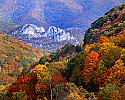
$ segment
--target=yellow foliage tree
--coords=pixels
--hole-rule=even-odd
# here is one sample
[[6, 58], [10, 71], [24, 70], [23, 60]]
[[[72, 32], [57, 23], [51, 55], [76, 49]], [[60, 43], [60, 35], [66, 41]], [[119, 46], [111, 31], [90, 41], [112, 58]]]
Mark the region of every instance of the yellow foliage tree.
[[100, 48], [99, 53], [100, 57], [104, 62], [106, 67], [108, 68], [112, 67], [115, 63], [116, 60], [117, 62], [118, 58], [119, 60], [122, 52], [122, 48], [114, 45], [115, 44], [109, 43], [104, 43], [100, 45]]
[[121, 59], [120, 59], [116, 61], [114, 67], [113, 65], [111, 69], [110, 67], [111, 74], [107, 77], [107, 83], [111, 83], [116, 86], [120, 86], [124, 83], [121, 82], [124, 80], [125, 74], [125, 68], [124, 64]]
[[53, 62], [48, 65], [52, 67], [53, 66], [55, 66], [60, 69], [65, 69], [65, 64], [64, 66], [63, 62]]
[[37, 74], [37, 77], [39, 81], [48, 81], [50, 77], [49, 70], [45, 65], [38, 64], [38, 66], [37, 64], [35, 68], [30, 70], [30, 74], [31, 73], [33, 72]]

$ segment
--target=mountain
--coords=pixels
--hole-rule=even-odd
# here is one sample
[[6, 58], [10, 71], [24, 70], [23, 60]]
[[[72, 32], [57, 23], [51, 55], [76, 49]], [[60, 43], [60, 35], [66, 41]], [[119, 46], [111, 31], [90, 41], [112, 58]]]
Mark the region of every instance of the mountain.
[[125, 3], [119, 6], [117, 6], [113, 8], [106, 13], [105, 14], [103, 17], [101, 17], [91, 24], [91, 27], [86, 31], [84, 39], [85, 44], [89, 43], [93, 43], [95, 41], [99, 39], [99, 37], [103, 35], [106, 36], [110, 37], [111, 36], [115, 36], [121, 31], [125, 29]]
[[1, 54], [0, 59], [0, 85], [4, 85], [11, 84], [16, 80], [17, 76], [21, 74], [21, 71], [27, 69], [30, 64], [34, 63], [40, 59], [43, 55], [40, 51], [35, 48], [34, 48], [27, 44], [18, 40], [13, 38], [6, 34], [0, 33], [0, 56]]
[[17, 28], [18, 26], [19, 28], [19, 25], [11, 23], [0, 21], [0, 31], [4, 33], [8, 33], [13, 30]]
[[88, 27], [89, 27], [91, 22], [101, 16], [107, 11], [113, 7], [124, 2], [123, 0], [109, 0], [111, 1], [105, 0], [67, 0], [69, 1], [63, 0], [24, 0], [10, 0], [12, 1], [7, 0], [3, 0], [1, 1], [0, 2], [0, 21], [1, 21], [18, 24], [18, 25], [30, 24], [34, 24], [38, 26], [43, 26], [48, 28], [48, 26], [55, 26], [64, 29], [64, 28], [77, 27], [83, 27], [84, 29], [84, 30]]
[[21, 26], [8, 33], [10, 35], [13, 37], [25, 42], [29, 44], [34, 47], [36, 47], [42, 50], [43, 51], [47, 52], [48, 51], [53, 52], [51, 51], [56, 51], [56, 50], [61, 48], [66, 44], [64, 43], [71, 42], [69, 43], [77, 44], [78, 42], [77, 38], [74, 38], [72, 33], [71, 35], [70, 33], [65, 31], [65, 30], [58, 28], [54, 26], [49, 27], [48, 31], [46, 31], [43, 27], [39, 27], [33, 24], [26, 24], [23, 26]]

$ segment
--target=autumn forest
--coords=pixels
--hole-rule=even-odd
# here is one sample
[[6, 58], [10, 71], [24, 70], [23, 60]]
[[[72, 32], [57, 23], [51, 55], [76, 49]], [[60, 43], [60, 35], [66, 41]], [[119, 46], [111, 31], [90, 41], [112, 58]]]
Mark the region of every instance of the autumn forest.
[[64, 46], [63, 48], [52, 53], [43, 53], [35, 48], [23, 42], [13, 38], [10, 36], [0, 32], [0, 100], [60, 100], [125, 100], [125, 3], [115, 7], [110, 10], [102, 17], [101, 17], [91, 24], [91, 26], [86, 32], [84, 38], [82, 42], [75, 46], [69, 43]]

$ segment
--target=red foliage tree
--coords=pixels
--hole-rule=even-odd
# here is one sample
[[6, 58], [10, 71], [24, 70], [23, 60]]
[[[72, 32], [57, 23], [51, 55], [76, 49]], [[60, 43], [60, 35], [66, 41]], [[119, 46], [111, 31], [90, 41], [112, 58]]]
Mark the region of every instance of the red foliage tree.
[[62, 83], [66, 83], [67, 81], [57, 69], [52, 76], [51, 78], [52, 84], [53, 85], [59, 84]]

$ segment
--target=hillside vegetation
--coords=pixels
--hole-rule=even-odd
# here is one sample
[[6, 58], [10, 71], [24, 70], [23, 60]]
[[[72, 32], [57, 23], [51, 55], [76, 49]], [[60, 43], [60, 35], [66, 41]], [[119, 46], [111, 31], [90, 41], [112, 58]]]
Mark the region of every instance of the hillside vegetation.
[[71, 56], [72, 55], [66, 55], [69, 57], [60, 57], [59, 61], [52, 61], [52, 57], [48, 54], [44, 55], [37, 64], [33, 65], [31, 69], [20, 76], [18, 78], [17, 82], [16, 82], [11, 86], [9, 91], [8, 92], [8, 97], [15, 100], [14, 98], [26, 98], [26, 100], [29, 98], [34, 98], [34, 100], [38, 99], [59, 100], [87, 100], [85, 99], [90, 98], [93, 100], [124, 100], [125, 96], [124, 94], [125, 90], [125, 41], [125, 30], [123, 30], [115, 36], [110, 36], [109, 38], [106, 36], [102, 36], [95, 42], [91, 44], [86, 44], [83, 49], [82, 52], [76, 53]]
[[86, 31], [84, 39], [85, 44], [90, 43], [92, 43], [99, 39], [100, 36], [105, 36], [109, 37], [111, 36], [115, 36], [121, 31], [125, 29], [125, 3], [119, 6], [117, 6], [113, 8], [106, 13], [105, 14], [104, 16], [99, 18], [99, 19], [92, 23], [90, 28]]
[[42, 57], [43, 53], [42, 55], [41, 52], [27, 44], [22, 42], [7, 35], [2, 33], [0, 33], [0, 88], [4, 86], [6, 86], [10, 84], [11, 84], [16, 81], [18, 75], [20, 75], [23, 70], [27, 69], [30, 65], [30, 64], [34, 63], [38, 61], [40, 57]]

